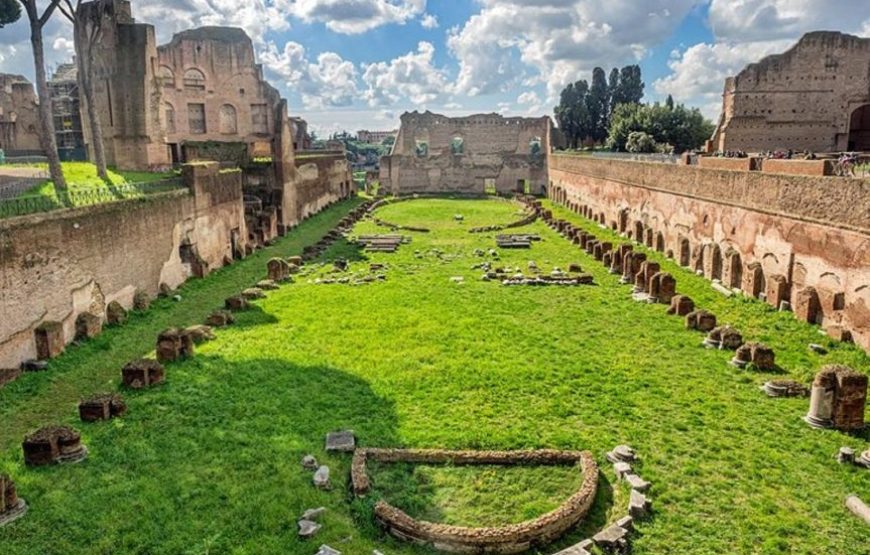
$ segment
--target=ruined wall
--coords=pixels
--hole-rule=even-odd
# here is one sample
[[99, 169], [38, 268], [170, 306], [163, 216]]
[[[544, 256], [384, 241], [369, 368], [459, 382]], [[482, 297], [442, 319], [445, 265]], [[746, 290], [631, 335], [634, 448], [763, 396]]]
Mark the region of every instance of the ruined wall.
[[[681, 264], [703, 272], [706, 276], [755, 296], [762, 296], [775, 307], [783, 300], [790, 301], [797, 314], [823, 326], [835, 337], [851, 336], [866, 349], [870, 349], [870, 181], [839, 178], [792, 176], [708, 169], [662, 164], [592, 159], [554, 154], [550, 164], [551, 187], [549, 193], [553, 199], [661, 251], [668, 252]], [[818, 307], [805, 312], [807, 302]]]
[[[126, 0], [84, 2], [81, 7], [90, 26], [100, 25], [101, 39], [93, 50], [97, 77], [95, 81], [95, 95], [101, 121], [108, 164], [124, 169], [144, 169], [164, 167], [170, 164], [169, 152], [165, 143], [161, 91], [157, 81], [157, 48], [153, 25], [135, 23], [131, 15], [130, 2]], [[84, 125], [85, 143], [92, 145], [89, 126]], [[87, 107], [82, 104], [82, 120], [87, 121]]]
[[17, 151], [41, 151], [41, 146], [39, 140], [39, 122], [37, 97], [32, 84], [20, 75], [0, 74], [0, 149], [4, 150], [7, 155], [13, 154]]
[[186, 188], [140, 199], [28, 216], [0, 221], [0, 311], [4, 316], [0, 321], [0, 368], [14, 368], [22, 361], [35, 357], [34, 330], [43, 321], [62, 321], [66, 342], [73, 340], [76, 316], [86, 310], [105, 317], [105, 308], [112, 300], [131, 308], [135, 292], [141, 290], [155, 297], [161, 284], [175, 288], [192, 275], [202, 275], [222, 266], [232, 255], [233, 241], [243, 242], [246, 237], [240, 173], [219, 173], [216, 164], [184, 168]]
[[754, 151], [795, 149], [822, 152], [849, 150], [870, 150], [870, 126], [852, 115], [865, 113], [860, 109], [870, 103], [870, 40], [834, 32], [814, 32], [805, 35], [797, 44], [785, 53], [768, 57], [757, 63], [751, 64], [737, 75], [726, 81], [723, 105], [723, 115], [713, 139], [713, 149]]
[[351, 167], [345, 156], [340, 153], [326, 154], [310, 154], [303, 153], [295, 158], [297, 173], [295, 186], [296, 190], [297, 215], [302, 220], [319, 212], [328, 206], [351, 195], [353, 182]]
[[383, 187], [395, 194], [422, 192], [450, 192], [483, 194], [488, 186], [506, 194], [523, 190], [527, 180], [533, 192], [541, 192], [547, 183], [547, 156], [549, 152], [550, 118], [506, 118], [497, 114], [476, 115], [462, 118], [452, 118], [428, 112], [422, 114], [415, 112], [403, 114], [399, 133], [391, 154], [381, 159], [381, 182]]
[[256, 63], [252, 41], [242, 29], [223, 27], [201, 27], [176, 34], [170, 43], [158, 48], [159, 67], [158, 74], [162, 87], [167, 136], [168, 143], [182, 143], [186, 141], [237, 141], [252, 145], [265, 142], [267, 151], [275, 127], [274, 110], [280, 100], [280, 94], [263, 79], [262, 66]]

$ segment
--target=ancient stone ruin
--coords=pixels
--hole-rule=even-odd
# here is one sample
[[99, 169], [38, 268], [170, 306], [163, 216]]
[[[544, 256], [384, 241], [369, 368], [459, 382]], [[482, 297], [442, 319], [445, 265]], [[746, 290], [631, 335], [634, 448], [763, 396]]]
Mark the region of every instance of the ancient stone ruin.
[[716, 326], [716, 316], [705, 310], [695, 310], [686, 315], [686, 328], [703, 332], [711, 332]]
[[27, 435], [24, 440], [22, 446], [25, 464], [29, 466], [43, 466], [62, 463], [75, 463], [84, 459], [87, 455], [87, 450], [81, 443], [80, 433], [74, 429], [66, 426], [47, 426]]
[[170, 328], [160, 333], [157, 339], [156, 354], [158, 362], [172, 362], [180, 359], [191, 358], [194, 354], [194, 342], [192, 334], [185, 330]]
[[124, 385], [132, 389], [141, 389], [150, 387], [165, 382], [165, 370], [162, 364], [157, 361], [148, 359], [143, 359], [128, 363], [122, 370], [122, 380]]
[[39, 325], [35, 331], [35, 339], [37, 355], [38, 359], [42, 360], [54, 358], [63, 353], [65, 349], [65, 342], [64, 338], [63, 325], [59, 322], [46, 321]]
[[28, 508], [26, 503], [23, 498], [18, 497], [15, 483], [8, 475], [0, 474], [0, 527], [7, 525], [20, 518], [26, 513]]
[[396, 252], [401, 245], [411, 243], [411, 237], [400, 235], [362, 235], [357, 238], [357, 243], [364, 247], [367, 252], [373, 252], [392, 253]]
[[75, 324], [75, 337], [77, 341], [82, 341], [96, 337], [102, 332], [102, 318], [95, 314], [88, 312], [83, 312], [77, 316]]
[[762, 371], [774, 371], [776, 368], [774, 351], [762, 343], [750, 342], [739, 346], [731, 363], [738, 367], [743, 368], [751, 364], [754, 369]]
[[104, 393], [95, 395], [80, 402], [78, 407], [79, 411], [80, 419], [85, 422], [94, 422], [106, 420], [116, 417], [121, 416], [126, 413], [127, 407], [121, 395], [112, 393]]
[[683, 295], [676, 295], [671, 300], [670, 306], [667, 313], [671, 315], [682, 316], [680, 317], [686, 316], [695, 310], [695, 306], [694, 302], [690, 297]]
[[810, 426], [821, 428], [832, 428], [847, 432], [856, 432], [864, 429], [864, 418], [868, 385], [868, 376], [844, 366], [832, 365], [822, 369], [817, 375], [811, 389], [810, 408], [805, 420]]
[[502, 527], [471, 528], [438, 524], [414, 519], [399, 509], [382, 500], [375, 504], [375, 519], [386, 531], [397, 538], [432, 547], [438, 550], [456, 553], [494, 553], [509, 554], [526, 552], [533, 546], [545, 545], [560, 537], [585, 517], [594, 502], [598, 481], [598, 467], [590, 452], [541, 450], [537, 451], [464, 451], [377, 449], [356, 449], [352, 463], [351, 478], [354, 494], [364, 496], [370, 491], [371, 483], [366, 470], [366, 462], [469, 465], [580, 465], [583, 478], [581, 488], [557, 509], [530, 521]]

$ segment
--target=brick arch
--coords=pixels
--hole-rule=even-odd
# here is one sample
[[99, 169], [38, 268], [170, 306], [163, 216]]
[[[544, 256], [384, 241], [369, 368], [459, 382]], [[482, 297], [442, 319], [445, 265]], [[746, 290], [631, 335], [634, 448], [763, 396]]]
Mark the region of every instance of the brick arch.
[[678, 262], [681, 266], [686, 267], [690, 266], [691, 262], [691, 245], [689, 239], [686, 237], [681, 235], [679, 238], [678, 255]]
[[704, 260], [703, 269], [705, 277], [709, 279], [721, 279], [723, 262], [721, 247], [716, 243], [709, 243], [704, 248]]
[[656, 233], [655, 244], [655, 250], [659, 252], [665, 252], [665, 241], [664, 234], [660, 231]]
[[726, 250], [722, 276], [723, 284], [732, 289], [742, 287], [743, 277], [743, 266], [741, 257], [739, 252], [732, 247]]

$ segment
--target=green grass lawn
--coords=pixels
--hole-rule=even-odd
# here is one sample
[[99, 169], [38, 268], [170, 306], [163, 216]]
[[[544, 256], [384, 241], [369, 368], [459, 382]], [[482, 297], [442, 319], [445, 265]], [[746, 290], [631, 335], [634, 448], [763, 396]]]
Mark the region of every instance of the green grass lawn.
[[[812, 429], [802, 422], [807, 399], [768, 399], [757, 389], [769, 376], [728, 366], [729, 353], [701, 348], [702, 334], [685, 330], [681, 319], [665, 315], [665, 306], [636, 303], [614, 275], [539, 222], [521, 230], [543, 235], [530, 251], [503, 251], [502, 265], [525, 268], [531, 259], [544, 270], [578, 261], [598, 284], [579, 288], [508, 288], [481, 281], [474, 250], [495, 248], [494, 234], [468, 234], [469, 228], [518, 220], [518, 204], [495, 200], [420, 200], [385, 206], [377, 216], [393, 223], [431, 228], [394, 254], [366, 254], [343, 242], [325, 255], [350, 257], [353, 272], [364, 272], [371, 261], [388, 264], [388, 281], [361, 287], [312, 283], [323, 268], [271, 293], [187, 361], [167, 366], [168, 383], [152, 390], [125, 393], [130, 409], [124, 418], [94, 426], [78, 423], [74, 404], [84, 394], [117, 388], [120, 366], [151, 351], [160, 328], [199, 322], [227, 296], [261, 279], [270, 256], [295, 254], [321, 236], [351, 206], [348, 202], [308, 221], [275, 246], [181, 289], [182, 302], [159, 301], [152, 310], [53, 361], [47, 373], [27, 375], [0, 391], [0, 469], [13, 475], [32, 512], [0, 533], [4, 554], [313, 554], [323, 542], [347, 554], [416, 554], [428, 551], [384, 537], [372, 522], [372, 506], [381, 496], [413, 515], [448, 523], [505, 524], [536, 516], [560, 504], [578, 485], [570, 469], [516, 469], [384, 466], [373, 467], [374, 495], [356, 501], [348, 491], [350, 456], [324, 453], [323, 440], [328, 431], [352, 428], [363, 446], [468, 449], [554, 448], [590, 450], [603, 468], [595, 507], [585, 523], [560, 543], [539, 552], [548, 555], [591, 534], [625, 512], [627, 492], [616, 483], [603, 455], [618, 443], [629, 443], [641, 453], [640, 473], [653, 483], [654, 518], [638, 526], [635, 554], [801, 553], [868, 554], [868, 529], [842, 507], [849, 492], [870, 498], [870, 472], [838, 465], [833, 457], [842, 444], [866, 450], [867, 439]], [[870, 358], [853, 346], [833, 344], [811, 327], [755, 301], [721, 296], [704, 280], [664, 260], [683, 291], [746, 336], [772, 345], [784, 372], [807, 381], [824, 363], [845, 363], [866, 372]], [[48, 423], [70, 423], [80, 429], [91, 456], [83, 464], [43, 469], [24, 468], [19, 445], [24, 433]], [[316, 490], [299, 460], [309, 452], [332, 468], [333, 490]], [[296, 538], [296, 521], [305, 509], [327, 507], [319, 536], [306, 542]], [[806, 347], [813, 342], [827, 344], [831, 353], [822, 357]], [[383, 233], [372, 222], [362, 222], [357, 233]], [[604, 239], [610, 235], [590, 222], [582, 222]], [[558, 207], [557, 214], [581, 222]]]

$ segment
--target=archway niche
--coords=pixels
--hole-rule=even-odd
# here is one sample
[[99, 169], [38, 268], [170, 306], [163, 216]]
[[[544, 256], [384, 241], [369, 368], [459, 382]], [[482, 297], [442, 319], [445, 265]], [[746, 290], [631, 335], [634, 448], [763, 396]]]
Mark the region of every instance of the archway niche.
[[723, 283], [728, 287], [733, 289], [742, 287], [742, 261], [739, 252], [732, 248], [727, 251], [725, 257], [725, 265], [723, 273]]
[[678, 260], [680, 265], [684, 267], [689, 267], [691, 260], [691, 248], [690, 243], [688, 238], [684, 237], [680, 237], [679, 242], [679, 256]]
[[638, 242], [642, 242], [644, 235], [644, 227], [642, 222], [636, 220], [634, 228], [634, 234], [633, 239]]
[[665, 241], [664, 236], [662, 232], [658, 232], [656, 235], [655, 246], [655, 250], [659, 252], [665, 252]]
[[654, 232], [652, 228], [647, 228], [646, 230], [645, 245], [650, 248], [654, 248]]
[[703, 270], [706, 278], [713, 280], [722, 278], [722, 256], [721, 249], [718, 244], [713, 243], [708, 245], [705, 249]]
[[621, 233], [625, 233], [628, 229], [629, 209], [625, 208], [620, 210], [619, 214], [618, 231]]
[[856, 109], [852, 114], [850, 120], [848, 147], [848, 151], [870, 151], [870, 104], [866, 104]]

